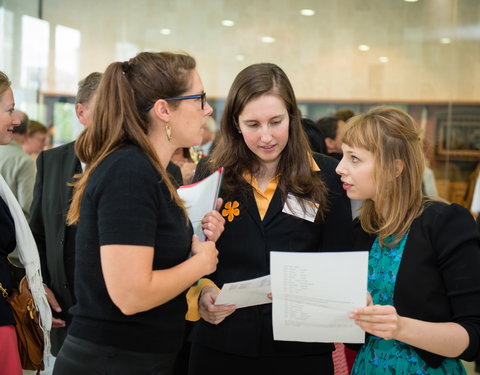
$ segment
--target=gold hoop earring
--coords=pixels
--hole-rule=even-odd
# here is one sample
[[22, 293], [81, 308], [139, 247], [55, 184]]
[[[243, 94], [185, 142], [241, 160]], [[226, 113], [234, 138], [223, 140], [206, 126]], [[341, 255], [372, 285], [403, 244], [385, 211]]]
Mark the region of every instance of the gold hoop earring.
[[172, 139], [172, 131], [171, 127], [167, 124], [165, 127], [166, 131], [167, 140], [170, 142]]

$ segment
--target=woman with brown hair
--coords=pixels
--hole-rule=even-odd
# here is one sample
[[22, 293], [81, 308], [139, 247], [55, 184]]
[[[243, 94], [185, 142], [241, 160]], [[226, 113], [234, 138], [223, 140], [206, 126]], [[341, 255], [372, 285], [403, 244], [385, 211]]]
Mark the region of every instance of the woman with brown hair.
[[466, 374], [460, 359], [473, 360], [478, 356], [480, 344], [480, 279], [477, 274], [480, 267], [480, 251], [479, 236], [473, 219], [468, 210], [456, 204], [449, 204], [428, 198], [422, 194], [422, 178], [425, 162], [421, 138], [412, 118], [404, 111], [384, 105], [349, 120], [343, 138], [343, 158], [336, 169], [350, 198], [363, 200], [360, 213], [356, 248], [370, 250], [368, 288], [373, 301], [370, 305], [356, 310], [350, 316], [369, 335], [356, 358], [351, 374], [456, 374]]
[[[351, 219], [350, 204], [335, 173], [337, 163], [334, 159], [311, 152], [301, 124], [301, 116], [290, 81], [282, 69], [273, 64], [255, 64], [246, 68], [237, 75], [228, 94], [221, 123], [221, 139], [208, 160], [203, 158], [197, 167], [196, 179], [205, 176], [220, 167], [224, 167], [224, 178], [220, 194], [225, 202], [221, 212], [226, 218], [225, 230], [218, 242], [219, 261], [217, 270], [210, 279], [220, 288], [225, 283], [255, 278], [269, 274], [270, 251], [317, 252], [351, 250]], [[268, 304], [234, 310], [236, 306], [214, 305], [219, 291], [213, 286], [204, 286], [200, 292], [199, 311], [202, 318], [193, 328], [190, 367], [190, 374], [274, 374], [311, 373], [333, 374], [332, 355], [333, 343], [274, 342], [272, 330], [272, 305]], [[287, 211], [297, 205], [301, 209]]]
[[77, 224], [75, 278], [76, 304], [70, 309], [73, 317], [67, 337], [55, 363], [54, 374], [87, 374], [99, 372], [106, 374], [171, 374], [175, 358], [182, 344], [186, 307], [184, 291], [201, 277], [214, 271], [217, 263], [217, 251], [214, 243], [223, 229], [223, 218], [216, 212], [209, 213], [205, 219], [211, 231], [205, 233], [210, 241], [201, 242], [194, 235], [185, 208], [165, 170], [174, 151], [180, 147], [188, 147], [201, 143], [203, 119], [213, 111], [206, 101], [203, 85], [195, 67], [195, 59], [185, 54], [143, 52], [128, 61], [111, 63], [105, 72], [99, 85], [92, 123], [80, 136], [76, 143], [76, 152], [87, 167], [75, 184], [72, 202], [67, 219], [70, 224]]

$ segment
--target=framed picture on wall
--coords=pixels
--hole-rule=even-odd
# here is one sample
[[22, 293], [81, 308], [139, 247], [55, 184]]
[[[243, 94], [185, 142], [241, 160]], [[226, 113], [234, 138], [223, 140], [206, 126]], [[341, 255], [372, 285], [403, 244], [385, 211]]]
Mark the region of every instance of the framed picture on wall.
[[436, 138], [436, 157], [441, 160], [445, 159], [471, 161], [480, 161], [480, 112], [476, 113], [457, 113], [455, 112], [450, 114], [446, 113], [437, 115]]

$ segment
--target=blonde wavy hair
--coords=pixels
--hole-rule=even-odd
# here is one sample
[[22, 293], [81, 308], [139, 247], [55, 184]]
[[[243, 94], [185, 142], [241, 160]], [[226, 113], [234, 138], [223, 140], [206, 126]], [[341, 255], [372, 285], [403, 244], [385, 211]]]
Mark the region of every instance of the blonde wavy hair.
[[[425, 166], [425, 158], [420, 133], [416, 128], [414, 121], [409, 114], [399, 109], [388, 106], [380, 106], [372, 109], [368, 112], [354, 117], [348, 121], [343, 138], [343, 142], [351, 147], [363, 148], [373, 154], [375, 166], [374, 176], [376, 187], [376, 194], [375, 201], [367, 199], [363, 204], [359, 218], [362, 227], [366, 232], [378, 235], [381, 246], [393, 246], [403, 237], [410, 227], [414, 219], [420, 215], [423, 209], [422, 178]], [[393, 241], [386, 243], [386, 237], [395, 235]]]

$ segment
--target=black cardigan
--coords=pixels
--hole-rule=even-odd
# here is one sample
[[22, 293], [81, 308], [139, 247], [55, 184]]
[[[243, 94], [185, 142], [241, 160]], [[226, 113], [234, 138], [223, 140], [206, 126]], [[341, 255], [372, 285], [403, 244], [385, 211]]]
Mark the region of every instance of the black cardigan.
[[[473, 360], [478, 356], [480, 344], [480, 278], [477, 273], [480, 268], [480, 237], [471, 214], [464, 208], [456, 204], [449, 205], [441, 202], [428, 202], [422, 214], [412, 223], [397, 276], [394, 293], [394, 304], [399, 315], [430, 322], [454, 322], [460, 324], [467, 330], [470, 339], [469, 346], [458, 358], [469, 361]], [[356, 242], [356, 249], [369, 250], [375, 238], [363, 232], [357, 220], [355, 224]], [[416, 348], [415, 349], [420, 356], [431, 367], [436, 368], [440, 365], [444, 357]]]
[[[312, 223], [308, 221], [295, 218], [282, 212], [284, 203], [278, 188], [275, 192], [264, 218], [261, 220], [251, 186], [246, 192], [241, 189], [229, 194], [222, 190], [220, 194], [225, 204], [236, 201], [238, 205], [238, 214], [231, 222], [226, 220], [225, 229], [217, 243], [219, 254], [219, 261], [216, 272], [209, 276], [220, 288], [225, 283], [249, 279], [270, 274], [270, 251], [320, 252], [325, 251], [343, 251], [352, 249], [351, 213], [350, 202], [341, 186], [339, 176], [334, 172], [338, 163], [335, 159], [315, 153], [314, 158], [321, 171], [316, 173], [325, 183], [328, 189], [328, 201], [330, 206], [324, 222]], [[272, 330], [272, 304], [266, 304], [239, 309], [219, 324], [214, 325], [202, 320], [195, 323], [192, 336], [193, 341], [217, 350], [238, 355], [253, 357], [262, 356], [293, 356], [316, 355], [333, 351], [335, 347], [330, 343], [313, 343], [274, 341]], [[196, 180], [208, 175], [203, 159], [197, 167]]]
[[101, 246], [115, 244], [154, 247], [152, 264], [153, 270], [171, 268], [188, 259], [193, 232], [190, 222], [186, 222], [183, 212], [171, 198], [168, 190], [160, 175], [142, 150], [133, 145], [125, 145], [102, 160], [90, 177], [82, 198], [80, 220], [77, 230], [75, 267], [75, 294], [78, 302], [70, 309], [73, 318], [68, 334], [97, 344], [136, 352], [151, 353], [173, 353], [179, 350], [182, 344], [185, 322], [184, 318], [187, 308], [184, 292], [164, 303], [145, 311], [130, 315], [124, 315], [111, 299], [107, 289], [101, 263], [100, 250]]

